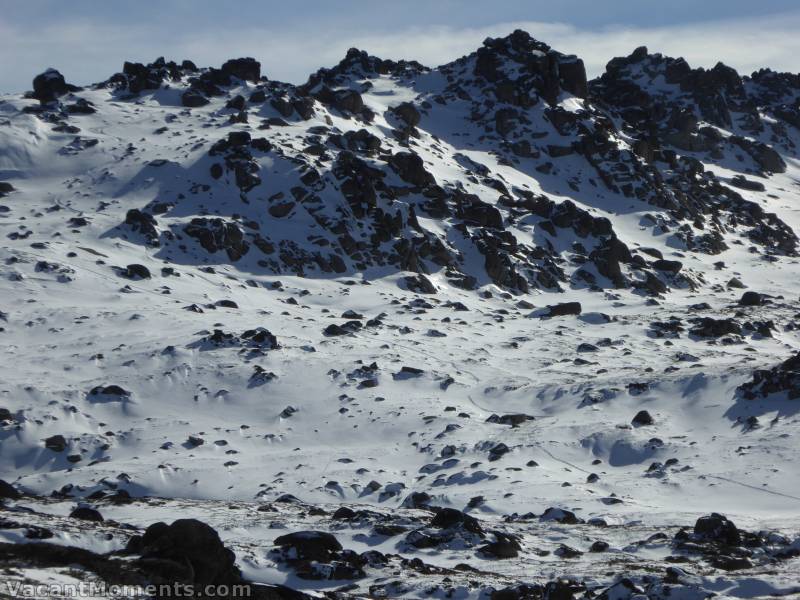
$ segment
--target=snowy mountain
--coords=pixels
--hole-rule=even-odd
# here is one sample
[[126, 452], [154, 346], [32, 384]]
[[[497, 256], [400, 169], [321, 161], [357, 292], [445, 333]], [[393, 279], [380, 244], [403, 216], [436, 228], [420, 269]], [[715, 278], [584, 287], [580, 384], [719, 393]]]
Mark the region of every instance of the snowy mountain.
[[257, 582], [263, 597], [615, 598], [751, 597], [800, 593], [800, 445], [800, 307], [800, 75], [761, 70], [747, 77], [720, 63], [709, 71], [642, 49], [610, 62], [603, 76], [588, 82], [582, 62], [517, 31], [443, 67], [383, 60], [355, 49], [299, 86], [270, 80], [253, 58], [231, 59], [218, 68], [199, 68], [191, 62], [129, 63], [104, 82], [78, 89], [52, 68], [33, 79], [33, 93], [0, 97], [0, 339], [4, 356], [0, 402], [0, 550], [16, 582]]

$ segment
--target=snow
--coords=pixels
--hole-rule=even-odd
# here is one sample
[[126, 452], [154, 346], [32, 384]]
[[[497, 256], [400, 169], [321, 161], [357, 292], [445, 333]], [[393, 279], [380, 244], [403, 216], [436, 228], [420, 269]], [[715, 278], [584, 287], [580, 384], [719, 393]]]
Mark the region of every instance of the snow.
[[[0, 104], [0, 176], [19, 190], [0, 201], [12, 210], [0, 214], [0, 310], [4, 311], [0, 405], [18, 416], [21, 426], [0, 427], [0, 476], [28, 492], [46, 495], [70, 485], [79, 497], [116, 485], [137, 497], [164, 498], [162, 504], [105, 507], [104, 516], [139, 527], [191, 513], [212, 523], [235, 548], [245, 574], [258, 581], [312, 586], [285, 574], [263, 554], [276, 536], [310, 520], [290, 513], [275, 527], [254, 508], [285, 493], [326, 506], [349, 503], [395, 513], [410, 492], [429, 492], [437, 505], [463, 508], [473, 496], [484, 496], [479, 515], [498, 524], [505, 515], [563, 506], [587, 520], [598, 516], [619, 527], [608, 533], [620, 562], [658, 561], [670, 552], [665, 545], [627, 545], [662, 526], [674, 530], [709, 512], [723, 512], [743, 528], [779, 530], [795, 537], [800, 529], [799, 406], [786, 401], [737, 399], [735, 391], [758, 368], [770, 367], [798, 350], [798, 332], [779, 328], [772, 338], [748, 337], [743, 344], [725, 345], [690, 338], [658, 339], [649, 334], [650, 320], [692, 316], [690, 306], [706, 301], [712, 308], [696, 315], [728, 317], [742, 290], [713, 289], [736, 275], [752, 289], [784, 298], [755, 316], [785, 324], [797, 315], [800, 269], [796, 258], [782, 257], [771, 263], [739, 244], [714, 257], [683, 252], [641, 221], [654, 207], [608, 194], [572, 194], [562, 176], [542, 177], [529, 164], [507, 165], [483, 148], [454, 103], [425, 115], [415, 147], [438, 182], [462, 180], [465, 190], [494, 205], [500, 194], [482, 183], [466, 181], [457, 153], [485, 166], [508, 183], [572, 202], [610, 220], [629, 247], [655, 247], [704, 279], [700, 290], [674, 289], [655, 308], [632, 290], [532, 292], [525, 298], [537, 307], [579, 300], [584, 316], [541, 319], [534, 310], [518, 308], [485, 278], [480, 282], [492, 298], [451, 287], [442, 274], [430, 275], [440, 291], [424, 310], [398, 285], [403, 275], [375, 267], [356, 275], [276, 275], [259, 268], [252, 256], [231, 264], [221, 251], [202, 264], [196, 255], [149, 247], [118, 234], [127, 210], [158, 200], [188, 199], [158, 221], [164, 228], [185, 225], [194, 213], [191, 183], [207, 179], [207, 151], [213, 142], [248, 125], [225, 125], [223, 97], [192, 111], [178, 106], [177, 87], [123, 102], [104, 89], [77, 92], [101, 110], [72, 119], [99, 144], [75, 153], [62, 151], [75, 136], [51, 132], [50, 124], [16, 111], [32, 101], [6, 96]], [[333, 115], [333, 125], [344, 131], [364, 128], [383, 138], [390, 129], [385, 111], [441, 86], [433, 74], [411, 83], [380, 76], [361, 96], [378, 117], [369, 125]], [[766, 193], [741, 192], [800, 229], [800, 161], [789, 160], [789, 172], [765, 179]], [[279, 221], [242, 202], [225, 181], [209, 181], [208, 212], [236, 208], [287, 239], [303, 240], [313, 220]], [[210, 348], [195, 343], [214, 328], [236, 333], [262, 326], [277, 335], [281, 348], [250, 358], [233, 348]], [[751, 597], [798, 589], [791, 573], [763, 574], [763, 578], [707, 578], [705, 585], [722, 596]], [[264, 182], [257, 195], [267, 197], [296, 185], [299, 175], [289, 161], [272, 157], [259, 159]], [[385, 312], [383, 328], [328, 339], [321, 332], [349, 308], [370, 318]], [[504, 577], [548, 578], [571, 574], [553, 554], [532, 564], [504, 563]], [[321, 117], [259, 133], [299, 154], [308, 128], [326, 123]], [[529, 529], [550, 544], [586, 545], [587, 531], [535, 523]], [[349, 548], [395, 552], [394, 540], [377, 541], [355, 528], [339, 531]], [[75, 533], [54, 541], [107, 552], [122, 545]], [[122, 280], [110, 266], [142, 263], [155, 275], [149, 280]], [[492, 414], [524, 413], [536, 417], [514, 428], [485, 422]], [[111, 383], [131, 392], [130, 399], [88, 397], [91, 388]], [[467, 555], [420, 551], [427, 562], [454, 567]], [[595, 568], [585, 556], [570, 572], [605, 580], [605, 562]], [[354, 371], [376, 362], [378, 387], [362, 387]], [[59, 434], [66, 436], [69, 448], [61, 454], [44, 448], [43, 439]], [[222, 299], [233, 300], [239, 309], [183, 310], [189, 304], [205, 305]], [[572, 361], [583, 341], [599, 346], [583, 366]], [[256, 364], [278, 377], [262, 386], [249, 383]], [[655, 417], [654, 426], [632, 427], [630, 419], [643, 408]], [[520, 222], [513, 235], [530, 243], [537, 227]], [[65, 517], [72, 503], [37, 506], [37, 510]], [[512, 452], [490, 463], [488, 450], [502, 441]], [[69, 267], [60, 274], [35, 270], [39, 260]], [[577, 156], [558, 161], [565, 173], [580, 173]], [[438, 220], [419, 215], [426, 230], [447, 234]], [[419, 377], [392, 377], [405, 365], [425, 370]], [[90, 225], [76, 229], [65, 224], [71, 216], [87, 216]], [[24, 542], [16, 530], [0, 531], [2, 541]], [[746, 431], [742, 421], [756, 414], [762, 427]], [[225, 516], [227, 502], [240, 503], [242, 515]], [[669, 458], [678, 462], [653, 473], [647, 468]], [[30, 237], [12, 242], [7, 236], [14, 231], [32, 231]], [[643, 394], [630, 394], [628, 384], [649, 383]], [[564, 109], [580, 111], [581, 100], [565, 99]], [[709, 164], [721, 178], [737, 172]], [[462, 302], [469, 311], [455, 312], [447, 302]], [[200, 447], [185, 443], [190, 435], [204, 438]], [[180, 277], [159, 275], [168, 263]], [[556, 250], [566, 259], [570, 245], [564, 241]], [[298, 410], [286, 419], [281, 414], [288, 405]], [[383, 486], [373, 493], [367, 485], [373, 479]], [[152, 133], [167, 123], [169, 134]]]

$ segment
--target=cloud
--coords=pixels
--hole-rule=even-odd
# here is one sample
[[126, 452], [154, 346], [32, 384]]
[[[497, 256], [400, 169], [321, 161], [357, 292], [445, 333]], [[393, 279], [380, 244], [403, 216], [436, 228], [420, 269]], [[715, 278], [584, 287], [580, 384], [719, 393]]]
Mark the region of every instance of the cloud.
[[221, 64], [225, 59], [236, 56], [254, 56], [262, 62], [262, 69], [272, 78], [300, 83], [319, 67], [332, 65], [342, 58], [349, 47], [358, 47], [381, 57], [414, 59], [432, 67], [444, 63], [475, 50], [486, 37], [502, 36], [519, 27], [561, 51], [577, 54], [583, 58], [590, 76], [601, 75], [607, 61], [614, 56], [627, 55], [637, 46], [647, 45], [652, 52], [684, 57], [694, 66], [713, 66], [719, 59], [746, 74], [765, 65], [777, 70], [797, 71], [800, 52], [800, 10], [789, 13], [758, 18], [725, 20], [665, 27], [614, 26], [595, 29], [580, 28], [564, 23], [526, 21], [506, 22], [478, 27], [421, 26], [392, 31], [377, 23], [370, 33], [354, 27], [330, 28], [311, 20], [305, 25], [284, 30], [276, 26], [226, 28], [221, 31], [195, 24], [193, 30], [173, 30], [169, 24], [155, 24], [126, 26], [80, 19], [37, 26], [35, 35], [25, 27], [7, 22], [0, 22], [0, 92], [29, 89], [32, 76], [50, 66], [60, 69], [70, 82], [85, 84], [101, 80], [120, 70], [124, 60], [150, 61], [161, 55], [177, 60], [188, 58], [203, 66]]

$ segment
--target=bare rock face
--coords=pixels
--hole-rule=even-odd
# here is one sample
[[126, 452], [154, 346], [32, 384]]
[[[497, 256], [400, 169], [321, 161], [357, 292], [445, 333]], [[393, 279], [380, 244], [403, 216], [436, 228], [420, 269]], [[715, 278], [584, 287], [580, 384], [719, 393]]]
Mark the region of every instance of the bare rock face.
[[33, 81], [33, 97], [37, 99], [43, 104], [49, 103], [66, 94], [73, 91], [77, 91], [79, 88], [66, 83], [64, 76], [57, 70], [50, 68], [35, 77]]
[[251, 57], [245, 58], [231, 59], [227, 61], [222, 65], [221, 70], [224, 74], [239, 78], [244, 81], [250, 81], [256, 83], [261, 79], [261, 66], [259, 62]]
[[800, 398], [800, 353], [789, 358], [771, 369], [756, 370], [751, 380], [741, 385], [738, 389], [746, 399], [754, 399], [758, 397], [765, 397], [775, 394], [786, 394], [788, 399], [793, 400]]
[[184, 229], [185, 233], [191, 237], [196, 238], [202, 247], [211, 254], [224, 250], [231, 261], [237, 261], [249, 251], [249, 244], [245, 241], [243, 230], [237, 225], [218, 218], [211, 219], [201, 218], [195, 218]]

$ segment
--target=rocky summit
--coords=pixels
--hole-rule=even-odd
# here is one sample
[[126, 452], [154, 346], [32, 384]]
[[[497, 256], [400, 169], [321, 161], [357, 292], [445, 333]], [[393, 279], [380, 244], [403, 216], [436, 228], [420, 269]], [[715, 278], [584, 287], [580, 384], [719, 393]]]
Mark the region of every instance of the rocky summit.
[[800, 241], [800, 75], [763, 69], [746, 76], [721, 63], [708, 70], [639, 47], [589, 81], [582, 60], [516, 31], [442, 67], [382, 59], [355, 49], [299, 86], [272, 80], [267, 65], [243, 56], [206, 69], [189, 60], [128, 63], [102, 82], [79, 88], [55, 68], [34, 76], [30, 93], [0, 96], [0, 381], [0, 552], [9, 583], [87, 582], [203, 586], [251, 586], [252, 598], [413, 597], [553, 600], [788, 596], [800, 592]]

